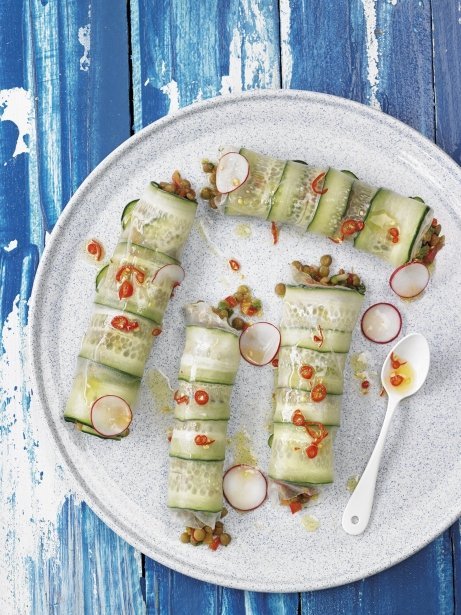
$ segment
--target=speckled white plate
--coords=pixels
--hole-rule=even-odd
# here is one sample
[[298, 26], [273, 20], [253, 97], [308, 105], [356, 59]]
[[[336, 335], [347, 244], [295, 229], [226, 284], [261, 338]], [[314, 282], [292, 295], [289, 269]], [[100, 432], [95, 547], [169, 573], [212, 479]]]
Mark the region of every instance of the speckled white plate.
[[[264, 91], [199, 103], [151, 125], [120, 146], [83, 183], [62, 214], [48, 244], [35, 281], [31, 318], [32, 358], [35, 388], [55, 442], [86, 501], [109, 526], [146, 555], [183, 573], [217, 584], [260, 591], [310, 590], [342, 584], [377, 572], [416, 552], [451, 524], [461, 514], [460, 413], [461, 284], [459, 275], [461, 171], [443, 152], [410, 128], [381, 113], [352, 102], [320, 94], [291, 91]], [[111, 254], [118, 238], [120, 214], [125, 204], [138, 195], [147, 181], [165, 179], [177, 167], [199, 187], [204, 182], [199, 163], [204, 156], [213, 159], [220, 143], [240, 143], [272, 155], [351, 169], [370, 183], [390, 187], [405, 194], [422, 196], [435, 210], [447, 236], [447, 246], [439, 257], [435, 274], [423, 298], [412, 303], [400, 302], [387, 287], [391, 267], [369, 256], [312, 235], [300, 235], [293, 229], [282, 229], [279, 245], [273, 247], [268, 223], [253, 221], [251, 239], [236, 236], [237, 220], [210, 213], [202, 203], [198, 213], [223, 255], [217, 255], [194, 227], [183, 257], [186, 279], [167, 311], [164, 330], [146, 368], [161, 367], [174, 384], [184, 339], [181, 305], [200, 298], [215, 302], [240, 282], [239, 276], [230, 272], [225, 259], [233, 256], [241, 262], [245, 280], [264, 301], [266, 318], [278, 323], [280, 305], [273, 292], [275, 282], [289, 279], [289, 262], [296, 258], [314, 262], [325, 252], [333, 253], [336, 265], [352, 268], [363, 276], [368, 287], [365, 306], [384, 299], [397, 303], [404, 316], [403, 334], [417, 330], [428, 336], [433, 361], [428, 381], [419, 395], [403, 403], [391, 426], [378, 483], [374, 514], [364, 536], [348, 536], [341, 528], [341, 514], [349, 496], [346, 479], [361, 472], [371, 453], [386, 407], [376, 385], [368, 397], [362, 397], [348, 367], [341, 429], [336, 444], [336, 483], [310, 512], [321, 522], [318, 531], [309, 534], [301, 524], [301, 517], [269, 503], [249, 514], [230, 513], [226, 524], [233, 537], [232, 546], [216, 551], [182, 545], [178, 538], [181, 527], [172, 519], [165, 504], [168, 454], [166, 431], [172, 416], [159, 412], [145, 379], [130, 436], [121, 442], [106, 442], [79, 434], [61, 418], [82, 336], [89, 320], [96, 269], [81, 256], [85, 239], [98, 236]], [[261, 468], [267, 468], [269, 450], [267, 444], [272, 378], [271, 367], [256, 368], [242, 362], [235, 388], [230, 434], [246, 429]], [[356, 330], [351, 352], [371, 351], [377, 370], [390, 347], [368, 343]], [[228, 465], [234, 456], [229, 449]]]

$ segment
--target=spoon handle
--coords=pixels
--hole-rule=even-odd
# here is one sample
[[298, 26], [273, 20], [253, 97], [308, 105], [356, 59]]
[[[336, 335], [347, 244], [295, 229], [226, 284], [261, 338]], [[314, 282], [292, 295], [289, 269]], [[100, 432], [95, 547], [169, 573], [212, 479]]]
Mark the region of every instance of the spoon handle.
[[361, 534], [367, 527], [371, 514], [374, 497], [377, 476], [387, 433], [395, 410], [398, 405], [398, 400], [393, 399], [389, 399], [388, 407], [379, 436], [371, 456], [363, 473], [345, 508], [342, 519], [342, 527], [348, 534], [355, 535]]

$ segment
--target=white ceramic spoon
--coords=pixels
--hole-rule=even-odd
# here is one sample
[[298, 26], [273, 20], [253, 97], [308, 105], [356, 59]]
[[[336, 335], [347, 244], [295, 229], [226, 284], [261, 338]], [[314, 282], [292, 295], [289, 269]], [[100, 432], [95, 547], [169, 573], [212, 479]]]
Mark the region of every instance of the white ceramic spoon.
[[[400, 401], [416, 393], [424, 383], [428, 373], [430, 361], [430, 351], [426, 338], [420, 334], [414, 333], [405, 337], [397, 343], [387, 357], [383, 365], [381, 373], [381, 381], [388, 395], [388, 407], [380, 433], [373, 452], [363, 473], [344, 511], [342, 519], [342, 528], [351, 535], [358, 535], [364, 532], [368, 524], [372, 509], [378, 471], [386, 437], [393, 415]], [[389, 378], [392, 371], [391, 360], [392, 353], [401, 360], [408, 362], [413, 371], [413, 376], [409, 386], [401, 389], [390, 384]]]

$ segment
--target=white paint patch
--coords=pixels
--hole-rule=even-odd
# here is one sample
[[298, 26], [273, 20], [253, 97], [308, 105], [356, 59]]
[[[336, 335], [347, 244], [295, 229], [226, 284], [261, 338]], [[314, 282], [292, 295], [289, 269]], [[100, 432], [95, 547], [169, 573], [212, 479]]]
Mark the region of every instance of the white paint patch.
[[147, 78], [144, 83], [144, 86], [147, 86], [150, 82], [150, 78]]
[[32, 129], [32, 124], [34, 117], [34, 110], [32, 98], [29, 92], [23, 88], [16, 88], [0, 90], [0, 120], [5, 121], [9, 120], [16, 124], [19, 131], [18, 137], [13, 155], [14, 157], [20, 154], [29, 152], [29, 147], [25, 139], [26, 136], [30, 136]]
[[230, 45], [229, 62], [229, 73], [227, 76], [223, 75], [221, 79], [221, 85], [220, 94], [223, 95], [233, 93], [237, 93], [242, 91], [242, 81], [241, 77], [242, 69], [242, 63], [241, 52], [242, 40], [239, 28], [234, 28], [233, 35]]
[[80, 59], [80, 70], [87, 72], [90, 66], [90, 50], [91, 44], [90, 40], [91, 30], [91, 23], [79, 28], [78, 33], [78, 39], [79, 43], [83, 46], [84, 51], [82, 56]]
[[293, 61], [290, 41], [291, 27], [291, 7], [290, 0], [280, 0], [280, 26], [281, 50], [282, 88], [291, 88]]
[[378, 40], [376, 34], [377, 23], [376, 16], [376, 0], [362, 0], [363, 7], [365, 18], [366, 34], [367, 56], [368, 65], [367, 70], [367, 77], [371, 90], [369, 102], [370, 106], [380, 109], [380, 104], [377, 98], [377, 92], [379, 80], [379, 49]]
[[65, 497], [70, 491], [59, 470], [54, 447], [35, 400], [28, 409], [26, 400], [31, 391], [27, 354], [26, 331], [22, 325], [20, 314], [25, 308], [25, 304], [17, 296], [3, 328], [0, 362], [0, 389], [2, 393], [0, 420], [0, 524], [8, 530], [0, 532], [0, 568], [3, 580], [0, 598], [0, 613], [30, 614], [30, 581], [27, 564], [28, 558], [45, 560], [57, 554], [58, 538], [55, 528], [56, 519]]
[[15, 249], [18, 245], [18, 241], [15, 239], [13, 240], [11, 240], [8, 245], [4, 246], [4, 251], [9, 252]]
[[166, 84], [160, 88], [162, 92], [168, 96], [170, 102], [169, 109], [168, 113], [172, 113], [180, 109], [180, 102], [179, 91], [177, 82], [173, 79], [167, 84]]
[[399, 0], [390, 0], [390, 4], [393, 6], [396, 6], [397, 5], [397, 1]]

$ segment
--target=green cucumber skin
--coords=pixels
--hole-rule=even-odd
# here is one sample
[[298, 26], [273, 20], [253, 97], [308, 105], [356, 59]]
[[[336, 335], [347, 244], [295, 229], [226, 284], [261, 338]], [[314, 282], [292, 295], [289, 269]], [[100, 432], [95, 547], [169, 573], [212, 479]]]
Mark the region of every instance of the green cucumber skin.
[[[328, 236], [333, 236], [338, 229], [348, 205], [348, 199], [353, 186], [354, 179], [348, 175], [334, 169], [330, 168], [327, 173], [323, 185], [327, 190], [320, 198], [314, 217], [308, 227], [308, 231], [311, 232]], [[332, 191], [344, 193], [337, 195], [332, 201]], [[339, 184], [342, 180], [343, 185]]]
[[171, 458], [180, 459], [186, 461], [197, 462], [210, 463], [219, 462], [223, 462], [225, 459], [225, 457], [215, 458], [209, 458], [207, 459], [203, 458], [182, 456], [179, 454], [171, 454], [170, 452], [169, 457]]

